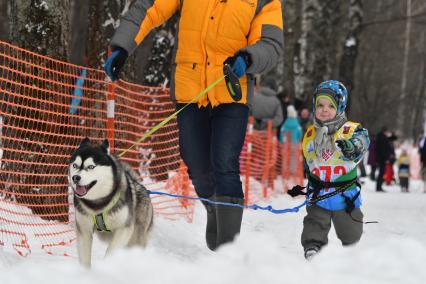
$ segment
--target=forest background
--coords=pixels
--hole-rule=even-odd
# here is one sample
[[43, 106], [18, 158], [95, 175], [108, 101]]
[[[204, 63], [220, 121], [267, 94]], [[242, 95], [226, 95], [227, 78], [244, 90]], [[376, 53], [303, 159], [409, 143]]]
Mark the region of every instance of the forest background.
[[[284, 53], [277, 66], [263, 77], [272, 77], [278, 84], [280, 96], [289, 96], [292, 101], [297, 101], [299, 107], [310, 106], [312, 92], [315, 85], [326, 79], [336, 79], [344, 82], [350, 92], [348, 117], [360, 122], [369, 129], [371, 134], [375, 134], [384, 126], [396, 131], [398, 136], [415, 141], [422, 134], [426, 113], [426, 0], [282, 0], [284, 23]], [[101, 68], [105, 61], [109, 42], [122, 14], [126, 12], [133, 1], [126, 0], [0, 0], [0, 39], [32, 51], [76, 64], [89, 66], [93, 68]], [[176, 16], [169, 21], [152, 32], [129, 59], [122, 76], [127, 81], [150, 86], [169, 85], [172, 50], [175, 43]]]

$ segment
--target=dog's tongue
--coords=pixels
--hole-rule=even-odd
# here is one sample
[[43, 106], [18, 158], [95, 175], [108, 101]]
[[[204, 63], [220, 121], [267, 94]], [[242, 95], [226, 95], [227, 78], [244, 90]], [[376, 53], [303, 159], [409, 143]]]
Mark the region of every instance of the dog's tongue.
[[87, 192], [87, 187], [85, 186], [81, 186], [77, 185], [75, 189], [75, 192], [80, 196], [82, 196], [86, 194]]

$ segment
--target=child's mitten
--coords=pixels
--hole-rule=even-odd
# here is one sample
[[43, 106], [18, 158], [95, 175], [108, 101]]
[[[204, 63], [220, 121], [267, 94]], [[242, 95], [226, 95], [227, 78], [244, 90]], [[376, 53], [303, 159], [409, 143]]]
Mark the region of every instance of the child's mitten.
[[348, 140], [340, 139], [336, 141], [337, 146], [339, 147], [342, 153], [345, 157], [349, 159], [353, 159], [356, 155], [355, 151], [355, 147], [351, 140]]

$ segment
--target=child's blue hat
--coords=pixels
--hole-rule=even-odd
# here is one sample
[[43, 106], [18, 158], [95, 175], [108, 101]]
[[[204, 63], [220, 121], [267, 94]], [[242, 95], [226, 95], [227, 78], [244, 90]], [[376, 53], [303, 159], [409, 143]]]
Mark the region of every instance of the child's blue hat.
[[337, 106], [337, 114], [342, 114], [345, 110], [347, 105], [348, 97], [348, 93], [346, 88], [341, 82], [334, 80], [328, 80], [319, 84], [314, 91], [313, 106], [314, 113], [316, 106], [316, 100], [318, 96], [325, 96], [330, 97], [334, 101]]

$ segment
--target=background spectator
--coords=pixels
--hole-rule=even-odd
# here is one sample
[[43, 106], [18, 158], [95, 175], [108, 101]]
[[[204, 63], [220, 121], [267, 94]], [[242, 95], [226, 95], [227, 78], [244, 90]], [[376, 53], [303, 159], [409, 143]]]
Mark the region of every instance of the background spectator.
[[308, 108], [304, 107], [302, 107], [300, 111], [300, 122], [302, 129], [303, 133], [305, 133], [307, 129], [313, 122], [313, 118]]
[[280, 129], [280, 133], [279, 138], [280, 143], [285, 143], [289, 141], [286, 141], [287, 134], [290, 133], [291, 135], [291, 144], [295, 144], [299, 143], [303, 136], [302, 129], [302, 128], [299, 121], [297, 117], [297, 113], [293, 105], [289, 105], [288, 107], [287, 105], [287, 118], [282, 125]]
[[403, 149], [397, 161], [398, 167], [398, 175], [399, 181], [401, 188], [401, 192], [409, 192], [409, 187], [410, 167], [410, 158], [407, 152], [407, 150]]
[[423, 187], [425, 194], [426, 192], [426, 143], [423, 143], [422, 149], [421, 147], [420, 150], [420, 157], [422, 166], [421, 175], [423, 182]]
[[377, 180], [376, 179], [376, 171], [377, 167], [376, 154], [376, 137], [373, 136], [370, 140], [370, 147], [367, 162], [368, 166], [369, 164], [371, 169], [370, 174], [370, 179], [373, 181]]
[[377, 178], [376, 189], [377, 192], [385, 192], [382, 188], [383, 181], [385, 170], [386, 162], [390, 162], [392, 156], [394, 156], [393, 152], [393, 148], [389, 139], [391, 133], [385, 125], [377, 135], [376, 140], [376, 159], [379, 170], [379, 173]]
[[254, 129], [259, 130], [266, 130], [268, 121], [272, 120], [272, 128], [278, 128], [281, 124], [283, 120], [283, 115], [281, 107], [281, 103], [277, 97], [277, 90], [272, 88], [276, 88], [276, 84], [266, 80], [261, 80], [261, 85], [258, 92], [254, 94], [253, 101], [252, 114], [254, 118]]

